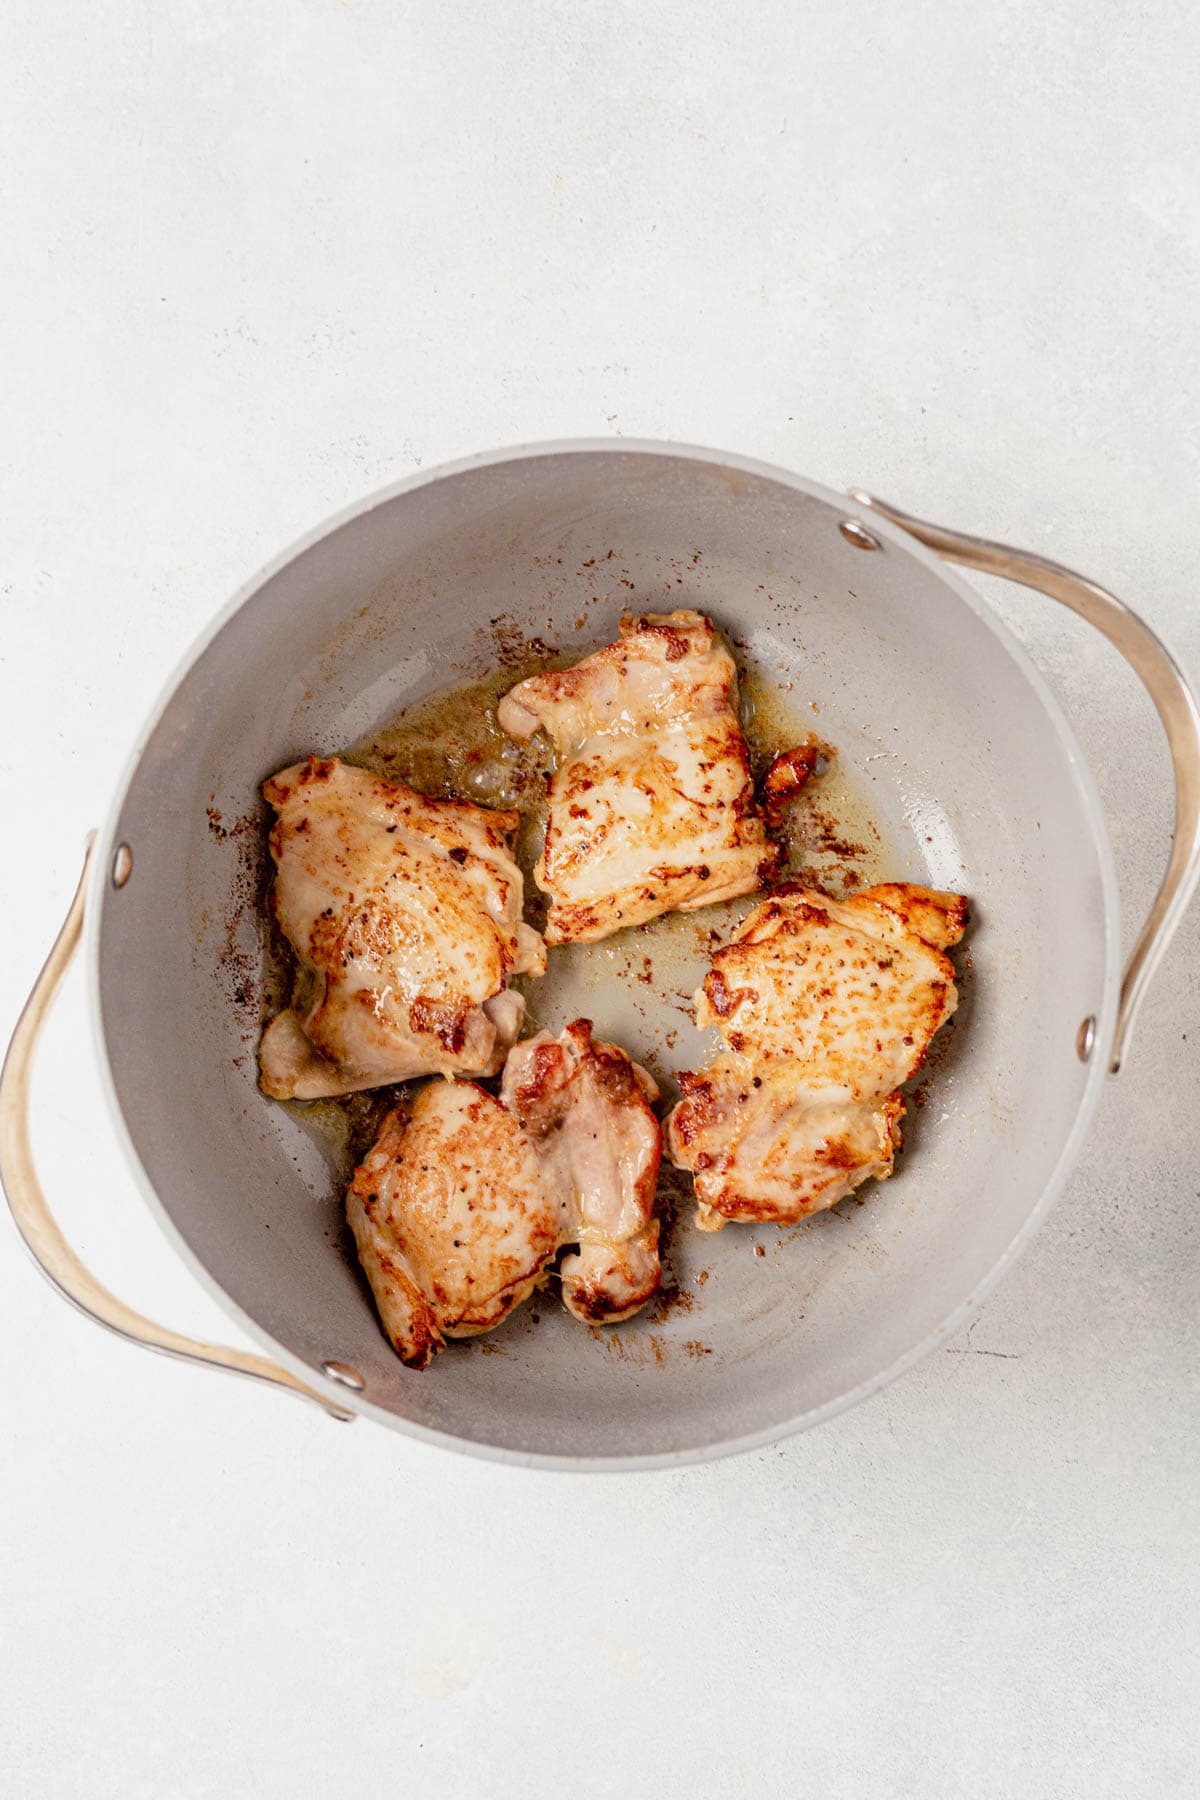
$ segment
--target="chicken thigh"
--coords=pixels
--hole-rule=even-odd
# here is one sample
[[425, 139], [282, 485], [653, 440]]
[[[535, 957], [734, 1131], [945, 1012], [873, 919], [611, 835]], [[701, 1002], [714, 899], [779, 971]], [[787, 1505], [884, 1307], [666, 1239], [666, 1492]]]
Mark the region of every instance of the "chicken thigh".
[[524, 1002], [506, 987], [511, 974], [544, 972], [545, 952], [540, 936], [522, 921], [523, 880], [511, 851], [519, 814], [488, 811], [461, 800], [434, 800], [350, 764], [312, 757], [268, 779], [262, 792], [278, 814], [269, 844], [277, 867], [272, 899], [276, 920], [298, 955], [299, 975], [292, 1006], [269, 1022], [260, 1049], [261, 1085], [272, 1097], [309, 1099], [374, 1087], [428, 1073], [495, 1074], [520, 1028]]
[[881, 884], [839, 902], [804, 887], [787, 889], [760, 905], [712, 960], [714, 964], [695, 998], [697, 1025], [719, 1027], [729, 1047], [702, 1071], [681, 1076], [683, 1097], [666, 1120], [668, 1154], [677, 1167], [693, 1171], [700, 1228], [716, 1231], [729, 1219], [795, 1222], [844, 1198], [867, 1179], [891, 1175], [905, 1103], [897, 1090], [920, 1067], [935, 1033], [956, 1009], [954, 969], [944, 951], [961, 939], [968, 911], [963, 897], [902, 884]]
[[662, 1133], [649, 1101], [658, 1095], [652, 1080], [615, 1046], [592, 1040], [590, 1023], [580, 1020], [555, 1040], [546, 1032], [515, 1047], [509, 1054], [499, 1099], [466, 1081], [435, 1080], [420, 1089], [407, 1119], [400, 1108], [388, 1115], [375, 1146], [355, 1174], [347, 1195], [348, 1220], [387, 1335], [405, 1364], [422, 1369], [447, 1339], [489, 1331], [530, 1294], [564, 1244], [574, 1247], [560, 1267], [564, 1304], [585, 1323], [617, 1323], [639, 1309], [659, 1286], [658, 1221], [652, 1216]]
[[662, 1276], [658, 1250], [659, 1224], [653, 1213], [661, 1148], [661, 1128], [651, 1106], [659, 1092], [650, 1075], [616, 1046], [593, 1040], [590, 1022], [578, 1019], [555, 1040], [546, 1031], [515, 1046], [507, 1058], [501, 1088], [502, 1099], [522, 1125], [541, 1163], [545, 1183], [557, 1203], [559, 1243], [578, 1246], [560, 1265], [563, 1301], [569, 1311], [584, 1322], [618, 1323], [640, 1309], [658, 1288]]
[[755, 802], [746, 743], [737, 718], [737, 678], [733, 660], [709, 620], [694, 611], [621, 618], [618, 640], [565, 671], [534, 676], [515, 686], [499, 704], [499, 724], [522, 743], [543, 728], [558, 751], [544, 848], [534, 873], [539, 885], [551, 898], [546, 943], [594, 940], [676, 909], [689, 910], [753, 891], [776, 865], [779, 853], [769, 842]]
[[400, 1108], [388, 1113], [375, 1145], [355, 1174], [347, 1195], [347, 1216], [385, 1331], [404, 1363], [423, 1368], [448, 1337], [473, 1335], [494, 1328], [529, 1294], [558, 1247], [558, 1210], [545, 1188], [538, 1158], [514, 1116], [490, 1093], [471, 1082], [440, 1079], [419, 1088], [407, 1119]]

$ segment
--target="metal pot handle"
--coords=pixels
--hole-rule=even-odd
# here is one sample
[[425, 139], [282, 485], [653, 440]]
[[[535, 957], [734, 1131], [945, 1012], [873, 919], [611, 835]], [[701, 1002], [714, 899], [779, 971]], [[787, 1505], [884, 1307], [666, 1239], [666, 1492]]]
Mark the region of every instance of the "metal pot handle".
[[[874, 496], [853, 488], [848, 494], [855, 505], [890, 521], [951, 562], [1006, 578], [1056, 599], [1099, 629], [1122, 654], [1143, 683], [1162, 721], [1173, 764], [1175, 792], [1175, 825], [1171, 852], [1164, 878], [1125, 969], [1109, 1063], [1109, 1073], [1116, 1073], [1142, 1000], [1200, 878], [1200, 714], [1194, 694], [1174, 658], [1152, 630], [1118, 598], [1085, 577], [1051, 560], [1001, 544], [957, 533], [912, 516]], [[1086, 1024], [1081, 1030], [1080, 1053], [1091, 1052]], [[846, 536], [858, 543], [851, 529]]]
[[348, 1420], [354, 1415], [338, 1408], [284, 1368], [257, 1354], [208, 1344], [153, 1323], [110, 1293], [77, 1257], [53, 1217], [36, 1172], [29, 1136], [30, 1075], [38, 1038], [80, 941], [88, 876], [94, 844], [94, 833], [88, 842], [82, 874], [65, 921], [16, 1025], [0, 1076], [0, 1178], [17, 1228], [37, 1264], [57, 1290], [87, 1316], [124, 1338], [181, 1360], [210, 1365], [278, 1385], [320, 1405], [333, 1419]]

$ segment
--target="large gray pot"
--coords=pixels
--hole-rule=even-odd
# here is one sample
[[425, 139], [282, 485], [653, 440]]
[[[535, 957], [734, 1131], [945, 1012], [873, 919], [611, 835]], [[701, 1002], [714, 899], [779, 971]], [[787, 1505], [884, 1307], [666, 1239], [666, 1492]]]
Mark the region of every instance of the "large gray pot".
[[[1101, 589], [1039, 559], [951, 534], [748, 460], [667, 444], [571, 443], [497, 453], [417, 477], [364, 502], [286, 552], [232, 602], [174, 681], [144, 735], [67, 924], [14, 1038], [1, 1095], [3, 1180], [24, 1236], [54, 1281], [95, 1317], [142, 1342], [298, 1387], [341, 1415], [357, 1413], [444, 1444], [523, 1461], [618, 1467], [684, 1461], [763, 1442], [822, 1419], [877, 1389], [959, 1328], [1032, 1235], [1074, 1162], [1139, 997], [1196, 881], [1200, 763], [1196, 705], [1172, 660], [1145, 626]], [[820, 729], [864, 787], [901, 864], [893, 874], [967, 892], [975, 916], [964, 1014], [895, 1180], [787, 1237], [739, 1228], [705, 1239], [681, 1225], [671, 1254], [694, 1306], [591, 1334], [549, 1305], [509, 1321], [492, 1355], [464, 1346], [414, 1375], [391, 1354], [344, 1241], [328, 1157], [294, 1114], [260, 1095], [245, 1011], [231, 999], [230, 973], [253, 983], [263, 944], [254, 908], [238, 906], [240, 840], [209, 829], [209, 806], [230, 822], [253, 810], [263, 776], [309, 751], [333, 752], [425, 692], [495, 665], [494, 619], [583, 651], [608, 636], [621, 605], [693, 604], [714, 615], [751, 660], [821, 704]], [[28, 1066], [39, 1025], [79, 935], [86, 898], [89, 966], [103, 1055], [122, 1128], [150, 1206], [199, 1277], [275, 1361], [200, 1345], [139, 1318], [100, 1287], [61, 1240], [36, 1179], [26, 1133]], [[1177, 824], [1171, 868], [1123, 984], [1111, 850], [1090, 775], [1058, 706], [1023, 651], [943, 557], [1014, 577], [1083, 612], [1124, 650], [1152, 691], [1176, 758]], [[609, 947], [561, 956], [538, 1012], [561, 1023], [585, 1011], [606, 1037], [680, 1065], [692, 1045], [666, 1046], [667, 1015], [634, 1000]], [[634, 582], [606, 596], [606, 561]]]

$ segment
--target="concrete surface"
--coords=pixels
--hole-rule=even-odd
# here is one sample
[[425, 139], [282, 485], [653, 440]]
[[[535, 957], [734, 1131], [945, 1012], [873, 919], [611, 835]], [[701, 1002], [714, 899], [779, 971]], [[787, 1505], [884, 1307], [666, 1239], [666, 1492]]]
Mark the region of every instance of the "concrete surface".
[[[12, 1018], [68, 899], [85, 828], [101, 815], [137, 725], [176, 659], [238, 581], [296, 533], [378, 482], [494, 442], [605, 432], [668, 436], [743, 450], [1074, 561], [1132, 600], [1200, 673], [1197, 16], [1165, 4], [919, 0], [880, 5], [522, 4], [187, 0], [50, 7], [12, 0], [0, 16], [4, 198], [0, 702], [5, 874], [0, 1016]], [[1200, 914], [1193, 913], [1159, 983], [1086, 1158], [1048, 1229], [969, 1334], [873, 1402], [804, 1439], [705, 1470], [601, 1479], [532, 1475], [457, 1459], [123, 1347], [66, 1309], [0, 1231], [0, 1789], [15, 1800], [444, 1795], [1010, 1797], [1187, 1795], [1198, 1790], [1197, 1328]], [[100, 1105], [78, 981], [57, 1016], [37, 1085], [37, 1144], [67, 1224], [104, 1279], [176, 1325], [226, 1337], [225, 1323], [173, 1261], [129, 1185]], [[1166, 771], [1150, 709], [1114, 656], [1040, 601], [1000, 602], [1071, 708], [1109, 807], [1132, 934], [1167, 847]]]

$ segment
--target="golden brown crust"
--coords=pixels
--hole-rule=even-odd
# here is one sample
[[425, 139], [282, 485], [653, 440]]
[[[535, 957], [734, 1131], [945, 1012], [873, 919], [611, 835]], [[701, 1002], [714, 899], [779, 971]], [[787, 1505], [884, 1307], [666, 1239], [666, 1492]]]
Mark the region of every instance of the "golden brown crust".
[[500, 1012], [488, 1005], [505, 993], [510, 975], [544, 968], [543, 942], [522, 920], [523, 881], [510, 849], [520, 815], [490, 811], [467, 802], [431, 800], [414, 790], [334, 759], [310, 758], [264, 782], [264, 794], [279, 813], [269, 839], [277, 870], [271, 901], [277, 924], [296, 950], [303, 983], [290, 1008], [265, 1033], [261, 1051], [262, 1086], [277, 1098], [311, 1098], [403, 1080], [430, 1072], [494, 1074], [519, 1024], [519, 1002]]
[[789, 805], [807, 785], [822, 759], [829, 760], [834, 752], [819, 739], [812, 735], [805, 741], [775, 756], [761, 784], [762, 805], [767, 828], [773, 832], [780, 828]]
[[969, 920], [969, 902], [963, 895], [929, 889], [909, 884], [876, 884], [866, 892], [879, 904], [896, 914], [908, 928], [932, 947], [944, 951], [961, 942]]
[[424, 1367], [447, 1338], [492, 1330], [527, 1296], [558, 1245], [556, 1210], [542, 1187], [538, 1165], [516, 1121], [492, 1094], [470, 1082], [434, 1081], [418, 1090], [408, 1117], [400, 1108], [387, 1114], [374, 1147], [354, 1174], [347, 1195], [347, 1212], [362, 1263], [391, 1343], [409, 1366]]
[[756, 908], [712, 959], [713, 965], [695, 999], [698, 1025], [719, 1026], [730, 1048], [702, 1070], [681, 1076], [682, 1097], [666, 1122], [667, 1151], [676, 1165], [693, 1172], [701, 1228], [714, 1231], [727, 1219], [795, 1222], [844, 1198], [867, 1179], [886, 1179], [892, 1171], [904, 1108], [899, 1086], [921, 1066], [933, 1036], [955, 1009], [954, 969], [940, 946], [959, 941], [968, 911], [964, 898], [905, 884], [883, 884], [839, 901], [793, 882]]
[[849, 1098], [864, 1098], [899, 1085], [919, 1068], [934, 1034], [955, 1007], [954, 965], [906, 921], [934, 921], [939, 935], [961, 916], [965, 901], [893, 883], [886, 890], [864, 889], [841, 902], [794, 884], [760, 905], [711, 960], [713, 965], [696, 997], [696, 1021], [703, 1029], [718, 1023], [731, 1046], [759, 1065], [784, 1059], [795, 1064], [808, 1087], [844, 1090]]
[[568, 670], [533, 677], [514, 688], [499, 705], [500, 724], [512, 736], [525, 740], [540, 726], [550, 735], [559, 753], [545, 841], [534, 877], [551, 898], [546, 942], [591, 941], [674, 910], [690, 910], [752, 891], [777, 867], [779, 851], [768, 841], [755, 799], [746, 744], [736, 713], [736, 670], [728, 651], [704, 615], [682, 611], [622, 618], [618, 640]]
[[527, 1297], [561, 1247], [574, 1246], [561, 1265], [562, 1294], [568, 1310], [590, 1321], [614, 1323], [639, 1309], [659, 1285], [658, 1223], [653, 1214], [662, 1133], [649, 1101], [658, 1095], [653, 1082], [616, 1046], [594, 1039], [590, 1020], [576, 1020], [556, 1041], [545, 1034], [514, 1047], [499, 1099], [470, 1081], [433, 1081], [418, 1090], [409, 1114], [394, 1108], [349, 1186], [346, 1211], [388, 1338], [408, 1365], [423, 1368], [447, 1339], [489, 1331]]

